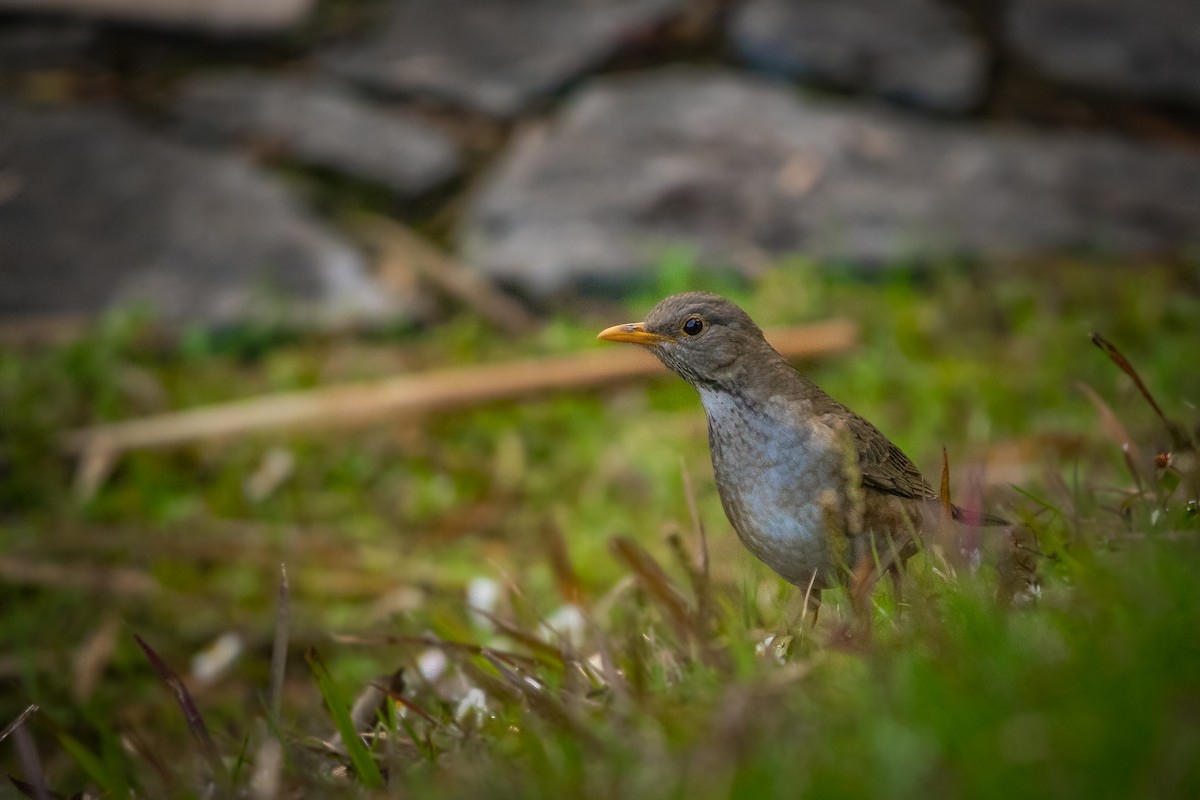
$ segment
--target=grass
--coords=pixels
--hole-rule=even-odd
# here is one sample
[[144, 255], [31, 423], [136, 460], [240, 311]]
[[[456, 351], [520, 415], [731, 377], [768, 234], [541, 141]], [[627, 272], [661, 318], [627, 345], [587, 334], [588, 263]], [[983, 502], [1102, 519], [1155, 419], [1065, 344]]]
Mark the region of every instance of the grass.
[[[22, 726], [40, 757], [37, 771], [10, 738], [0, 743], [0, 769], [68, 795], [86, 788], [113, 796], [248, 796], [345, 795], [592, 797], [998, 796], [1183, 797], [1200, 791], [1200, 597], [1200, 524], [1186, 483], [1169, 470], [1139, 494], [1086, 384], [1147, 456], [1170, 446], [1168, 435], [1127, 376], [1087, 341], [1096, 329], [1127, 354], [1171, 417], [1194, 429], [1200, 308], [1193, 274], [1064, 263], [1051, 269], [897, 274], [863, 282], [789, 264], [750, 287], [702, 278], [677, 259], [619, 316], [554, 322], [526, 341], [510, 341], [467, 315], [432, 331], [316, 340], [269, 331], [190, 336], [178, 347], [149, 342], [136, 315], [111, 317], [85, 341], [56, 349], [0, 353], [0, 643], [0, 726], [34, 703], [41, 707]], [[910, 563], [902, 609], [886, 588], [875, 593], [873, 636], [846, 640], [849, 606], [842, 592], [829, 592], [817, 624], [802, 614], [803, 597], [741, 551], [723, 518], [709, 471], [702, 416], [692, 391], [675, 379], [598, 394], [564, 395], [335, 435], [303, 434], [128, 456], [92, 500], [71, 494], [71, 468], [53, 450], [55, 432], [80, 425], [247, 395], [430, 367], [592, 347], [595, 329], [640, 314], [663, 292], [700, 285], [733, 294], [765, 325], [847, 315], [863, 323], [864, 345], [851, 357], [803, 366], [821, 385], [875, 422], [936, 479], [943, 445], [949, 452], [956, 500], [982, 490], [989, 509], [1029, 523], [1042, 549], [1040, 598], [1013, 610], [996, 602], [995, 540], [979, 564], [932, 546]], [[282, 561], [288, 565], [290, 629], [276, 716], [271, 657]], [[223, 634], [236, 634], [241, 652], [215, 679], [199, 681], [189, 663]], [[283, 482], [260, 498], [244, 489], [273, 453], [291, 464]], [[688, 506], [692, 498], [708, 536], [709, 581], [697, 577], [701, 541]], [[163, 688], [169, 674], [181, 675], [187, 702]], [[217, 756], [200, 740], [190, 706], [201, 716]], [[988, 453], [996, 484], [977, 477]], [[689, 499], [681, 466], [696, 486]]]

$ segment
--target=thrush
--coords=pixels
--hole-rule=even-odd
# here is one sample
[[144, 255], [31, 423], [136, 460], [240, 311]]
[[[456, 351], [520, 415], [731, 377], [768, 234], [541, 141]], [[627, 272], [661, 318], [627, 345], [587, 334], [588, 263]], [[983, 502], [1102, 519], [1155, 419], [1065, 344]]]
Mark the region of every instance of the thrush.
[[[599, 339], [644, 345], [668, 367], [697, 390], [706, 413], [712, 464], [721, 503], [732, 527], [749, 551], [790, 583], [815, 592], [836, 583], [844, 583], [865, 564], [878, 575], [881, 569], [897, 570], [915, 551], [918, 534], [947, 516], [938, 495], [909, 458], [871, 423], [839, 402], [798, 372], [768, 343], [759, 327], [732, 301], [710, 293], [690, 292], [666, 297], [640, 322], [613, 326], [599, 333]], [[974, 524], [1006, 524], [1002, 520], [951, 506], [952, 518]]]

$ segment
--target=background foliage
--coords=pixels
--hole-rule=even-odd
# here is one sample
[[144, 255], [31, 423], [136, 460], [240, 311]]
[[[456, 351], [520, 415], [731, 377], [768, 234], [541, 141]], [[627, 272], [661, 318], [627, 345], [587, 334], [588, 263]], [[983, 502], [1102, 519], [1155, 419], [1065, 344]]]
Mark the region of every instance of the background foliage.
[[[1171, 416], [1194, 431], [1200, 311], [1194, 267], [1137, 271], [1091, 264], [843, 278], [791, 263], [751, 286], [697, 274], [675, 258], [627, 309], [557, 321], [517, 342], [465, 314], [434, 330], [316, 339], [268, 329], [192, 335], [176, 346], [157, 342], [136, 314], [111, 317], [86, 340], [50, 351], [0, 353], [0, 566], [0, 723], [36, 702], [42, 709], [27, 721], [50, 786], [67, 795], [86, 788], [116, 796], [201, 796], [210, 780], [223, 792], [264, 795], [255, 771], [280, 778], [283, 792], [362, 793], [374, 781], [414, 796], [581, 796], [1190, 796], [1200, 789], [1200, 612], [1194, 580], [1200, 565], [1195, 504], [1188, 506], [1187, 461], [1124, 374], [1087, 340], [1096, 329], [1125, 351]], [[862, 324], [864, 344], [852, 355], [801, 368], [895, 439], [934, 480], [946, 446], [958, 499], [982, 486], [988, 508], [1030, 524], [1042, 550], [1040, 598], [1013, 610], [997, 605], [991, 555], [977, 569], [951, 552], [926, 550], [909, 569], [902, 609], [886, 589], [876, 593], [874, 636], [845, 638], [850, 611], [834, 591], [814, 627], [799, 596], [739, 548], [720, 511], [708, 466], [703, 417], [692, 391], [678, 380], [505, 404], [332, 435], [301, 433], [127, 456], [93, 499], [77, 500], [54, 437], [76, 426], [261, 393], [427, 368], [589, 348], [599, 327], [639, 317], [662, 293], [710, 287], [735, 296], [764, 326], [846, 315]], [[356, 755], [335, 734], [336, 709], [402, 667], [402, 687]], [[1079, 385], [1092, 387], [1146, 455], [1173, 449], [1185, 474], [1168, 471], [1138, 494], [1119, 447]], [[267, 710], [279, 563], [290, 572], [290, 643], [279, 719]], [[213, 762], [136, 641], [137, 633], [186, 683], [213, 739]], [[241, 642], [240, 657], [208, 683], [189, 673], [190, 659], [230, 632]], [[711, 587], [692, 585], [700, 545], [680, 469], [688, 471], [710, 548]], [[245, 487], [269, 458], [292, 463], [283, 483], [260, 499]], [[16, 778], [32, 779], [12, 740], [0, 744], [0, 765]], [[267, 770], [277, 740], [283, 765]]]

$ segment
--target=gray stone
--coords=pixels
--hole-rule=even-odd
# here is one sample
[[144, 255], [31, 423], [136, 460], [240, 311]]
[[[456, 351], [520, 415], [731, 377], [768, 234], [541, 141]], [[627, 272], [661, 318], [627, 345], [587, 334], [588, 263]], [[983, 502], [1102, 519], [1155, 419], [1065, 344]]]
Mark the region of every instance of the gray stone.
[[1200, 159], [1180, 151], [1142, 149], [1117, 139], [1077, 134], [1043, 134], [1019, 129], [921, 121], [897, 113], [806, 101], [783, 87], [727, 74], [673, 70], [606, 80], [578, 94], [550, 126], [520, 135], [474, 200], [459, 241], [465, 257], [491, 275], [533, 294], [548, 294], [579, 285], [634, 281], [671, 247], [686, 246], [702, 265], [756, 268], [769, 259], [789, 254], [868, 266], [951, 257], [1003, 259], [1086, 249], [1115, 255], [1157, 253], [1200, 243]]
[[91, 19], [101, 19], [221, 34], [254, 34], [275, 33], [297, 25], [308, 15], [314, 5], [313, 0], [0, 0], [0, 11], [26, 11], [41, 14], [62, 14]]
[[524, 110], [530, 103], [558, 89], [607, 58], [627, 42], [686, 8], [686, 0], [392, 0], [392, 14], [377, 38], [366, 44], [356, 44], [333, 57], [333, 66], [341, 74], [373, 88], [395, 93], [425, 95], [479, 112], [508, 118]]
[[841, 88], [877, 94], [906, 104], [950, 112], [962, 112], [979, 105], [986, 90], [987, 55], [982, 42], [975, 37], [959, 11], [935, 0], [749, 0], [733, 12], [728, 36], [734, 49], [748, 64], [770, 73]]
[[102, 109], [33, 111], [0, 104], [0, 315], [90, 314], [115, 307], [148, 306], [168, 326], [235, 323], [247, 320], [285, 320], [313, 324], [377, 318], [395, 311], [395, 304], [367, 277], [362, 259], [346, 242], [302, 211], [283, 185], [239, 159], [195, 150], [146, 132]]
[[0, 26], [0, 70], [40, 70], [79, 66], [96, 39], [94, 27], [83, 23], [41, 20], [11, 20]]
[[411, 112], [386, 110], [363, 101], [340, 87], [292, 78], [275, 78], [243, 73], [196, 79], [180, 87], [175, 108], [188, 130], [211, 136], [249, 141], [280, 151], [292, 159], [384, 185], [403, 197], [414, 197], [443, 183], [457, 173], [462, 163], [456, 143]]
[[1007, 33], [1018, 52], [1054, 79], [1090, 88], [1129, 94], [1151, 99], [1200, 102], [1200, 3], [1195, 0], [1012, 0], [1008, 9]]

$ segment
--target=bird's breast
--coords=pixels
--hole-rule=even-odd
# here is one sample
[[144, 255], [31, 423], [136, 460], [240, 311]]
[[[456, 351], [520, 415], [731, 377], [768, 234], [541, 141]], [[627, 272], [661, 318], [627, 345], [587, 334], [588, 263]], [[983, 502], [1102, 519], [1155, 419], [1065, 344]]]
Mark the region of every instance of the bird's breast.
[[839, 527], [845, 470], [840, 449], [827, 431], [811, 423], [782, 401], [774, 398], [761, 401], [725, 393], [700, 391], [708, 418], [710, 445], [715, 477], [725, 512], [740, 539], [752, 553], [793, 584], [806, 586], [816, 572], [824, 574], [834, 565], [836, 553], [829, 531]]

